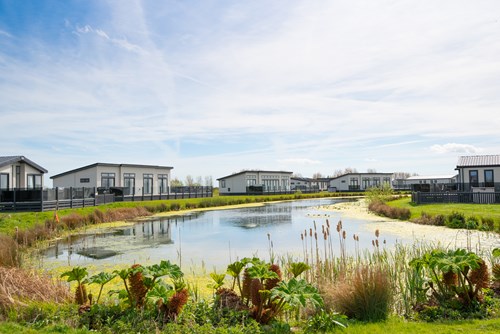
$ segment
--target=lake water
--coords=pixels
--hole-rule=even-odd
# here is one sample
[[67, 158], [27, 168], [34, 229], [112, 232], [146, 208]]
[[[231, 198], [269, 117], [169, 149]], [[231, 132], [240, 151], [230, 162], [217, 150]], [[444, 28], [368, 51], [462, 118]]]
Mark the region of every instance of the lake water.
[[[336, 211], [326, 211], [320, 207], [342, 201], [338, 199], [314, 199], [267, 204], [263, 206], [189, 213], [181, 216], [157, 217], [128, 226], [110, 229], [95, 229], [90, 233], [77, 235], [53, 244], [42, 252], [41, 266], [48, 269], [67, 265], [74, 266], [78, 265], [92, 267], [104, 270], [117, 266], [138, 263], [145, 265], [158, 263], [162, 260], [169, 260], [182, 266], [183, 270], [204, 267], [210, 271], [214, 268], [224, 270], [229, 263], [244, 257], [257, 256], [269, 261], [271, 249], [276, 256], [288, 255], [301, 259], [304, 251], [304, 244], [300, 235], [311, 230], [316, 222], [321, 246], [322, 238], [321, 229], [328, 218], [334, 235], [337, 222], [342, 219], [343, 227], [347, 234], [346, 245], [348, 252], [353, 253], [355, 246], [353, 234], [359, 235], [359, 249], [373, 249], [372, 241], [376, 237], [366, 227], [367, 221], [341, 217], [341, 213]], [[382, 235], [380, 241], [385, 240], [385, 248], [395, 244], [396, 236]], [[339, 252], [338, 237], [334, 237], [334, 251]]]

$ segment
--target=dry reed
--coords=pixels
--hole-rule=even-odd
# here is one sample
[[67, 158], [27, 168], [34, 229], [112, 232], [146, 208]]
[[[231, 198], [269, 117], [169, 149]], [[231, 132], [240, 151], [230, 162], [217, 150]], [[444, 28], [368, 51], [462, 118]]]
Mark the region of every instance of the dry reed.
[[0, 312], [4, 312], [10, 309], [27, 306], [29, 302], [49, 302], [59, 304], [66, 303], [70, 301], [72, 297], [68, 286], [57, 280], [55, 280], [48, 276], [39, 274], [33, 271], [29, 271], [18, 268], [12, 268], [0, 267]]

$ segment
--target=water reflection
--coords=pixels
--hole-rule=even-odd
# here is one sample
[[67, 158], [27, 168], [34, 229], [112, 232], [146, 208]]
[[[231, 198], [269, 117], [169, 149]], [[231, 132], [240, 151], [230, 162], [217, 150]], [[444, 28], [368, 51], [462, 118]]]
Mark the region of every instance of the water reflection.
[[[56, 242], [42, 252], [42, 265], [47, 268], [65, 265], [87, 265], [92, 264], [100, 266], [158, 263], [162, 260], [168, 260], [181, 264], [186, 263], [198, 266], [202, 263], [210, 268], [214, 267], [223, 268], [236, 259], [248, 256], [256, 256], [267, 258], [270, 254], [300, 256], [304, 250], [300, 236], [305, 229], [309, 230], [316, 221], [319, 229], [327, 218], [334, 223], [340, 219], [340, 212], [324, 212], [319, 207], [340, 201], [332, 199], [315, 199], [277, 203], [258, 207], [209, 211], [180, 216], [159, 218], [138, 222], [131, 226], [121, 228], [96, 230], [91, 233], [73, 236]], [[361, 239], [360, 244], [370, 247], [373, 236], [367, 234], [364, 227], [368, 222], [350, 219], [345, 228], [349, 234], [356, 233]], [[395, 239], [388, 236], [387, 243], [394, 243]]]

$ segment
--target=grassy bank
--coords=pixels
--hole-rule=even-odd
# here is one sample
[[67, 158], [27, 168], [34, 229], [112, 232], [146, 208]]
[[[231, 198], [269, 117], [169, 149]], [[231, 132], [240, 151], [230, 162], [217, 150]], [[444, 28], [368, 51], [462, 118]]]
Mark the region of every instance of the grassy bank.
[[[332, 193], [323, 192], [319, 193], [305, 194], [300, 193], [285, 195], [267, 195], [245, 196], [216, 196], [208, 198], [201, 198], [147, 201], [135, 202], [118, 202], [92, 207], [73, 209], [58, 210], [59, 219], [72, 214], [82, 216], [87, 216], [91, 215], [97, 210], [104, 212], [111, 211], [122, 208], [144, 208], [151, 214], [166, 212], [206, 208], [253, 203], [262, 203], [287, 200], [315, 198], [334, 197], [359, 196], [364, 194], [358, 193]], [[9, 234], [13, 234], [17, 228], [22, 229], [30, 228], [37, 224], [43, 224], [48, 220], [54, 220], [54, 211], [48, 211], [45, 212], [0, 213], [0, 233]]]

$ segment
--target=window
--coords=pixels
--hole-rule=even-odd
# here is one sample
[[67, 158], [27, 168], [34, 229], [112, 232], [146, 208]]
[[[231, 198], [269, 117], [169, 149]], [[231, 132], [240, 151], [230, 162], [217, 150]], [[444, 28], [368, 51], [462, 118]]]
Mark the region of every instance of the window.
[[0, 174], [0, 189], [7, 190], [9, 189], [9, 174]]
[[152, 194], [153, 186], [153, 174], [143, 174], [143, 183], [144, 181], [143, 192], [145, 194]]
[[38, 189], [42, 188], [42, 176], [38, 174], [28, 174], [27, 177], [27, 188], [30, 189]]
[[90, 183], [90, 179], [88, 178], [80, 178], [80, 183]]
[[247, 179], [247, 186], [255, 185], [257, 184], [257, 180], [255, 179]]
[[469, 182], [471, 187], [478, 187], [479, 185], [478, 175], [478, 171], [476, 170], [470, 170], [469, 173]]
[[485, 170], [484, 173], [484, 177], [485, 187], [494, 187], [494, 177], [493, 170]]
[[127, 195], [131, 195], [135, 194], [135, 173], [124, 173], [124, 194]]
[[373, 180], [373, 186], [375, 187], [379, 187], [380, 185], [380, 178], [376, 177], [374, 177]]
[[158, 179], [159, 193], [161, 194], [168, 193], [168, 174], [160, 174], [158, 175]]
[[225, 188], [226, 186], [226, 181], [224, 180], [220, 180], [220, 186], [221, 188]]
[[101, 187], [107, 188], [114, 187], [115, 185], [115, 173], [101, 173]]
[[366, 177], [363, 177], [362, 181], [363, 189], [366, 189], [371, 187], [370, 178]]
[[383, 183], [390, 184], [391, 182], [391, 181], [390, 177], [384, 177], [383, 179]]
[[19, 188], [20, 188], [21, 176], [21, 168], [20, 166], [16, 166], [16, 181], [15, 179], [16, 186], [14, 187]]

